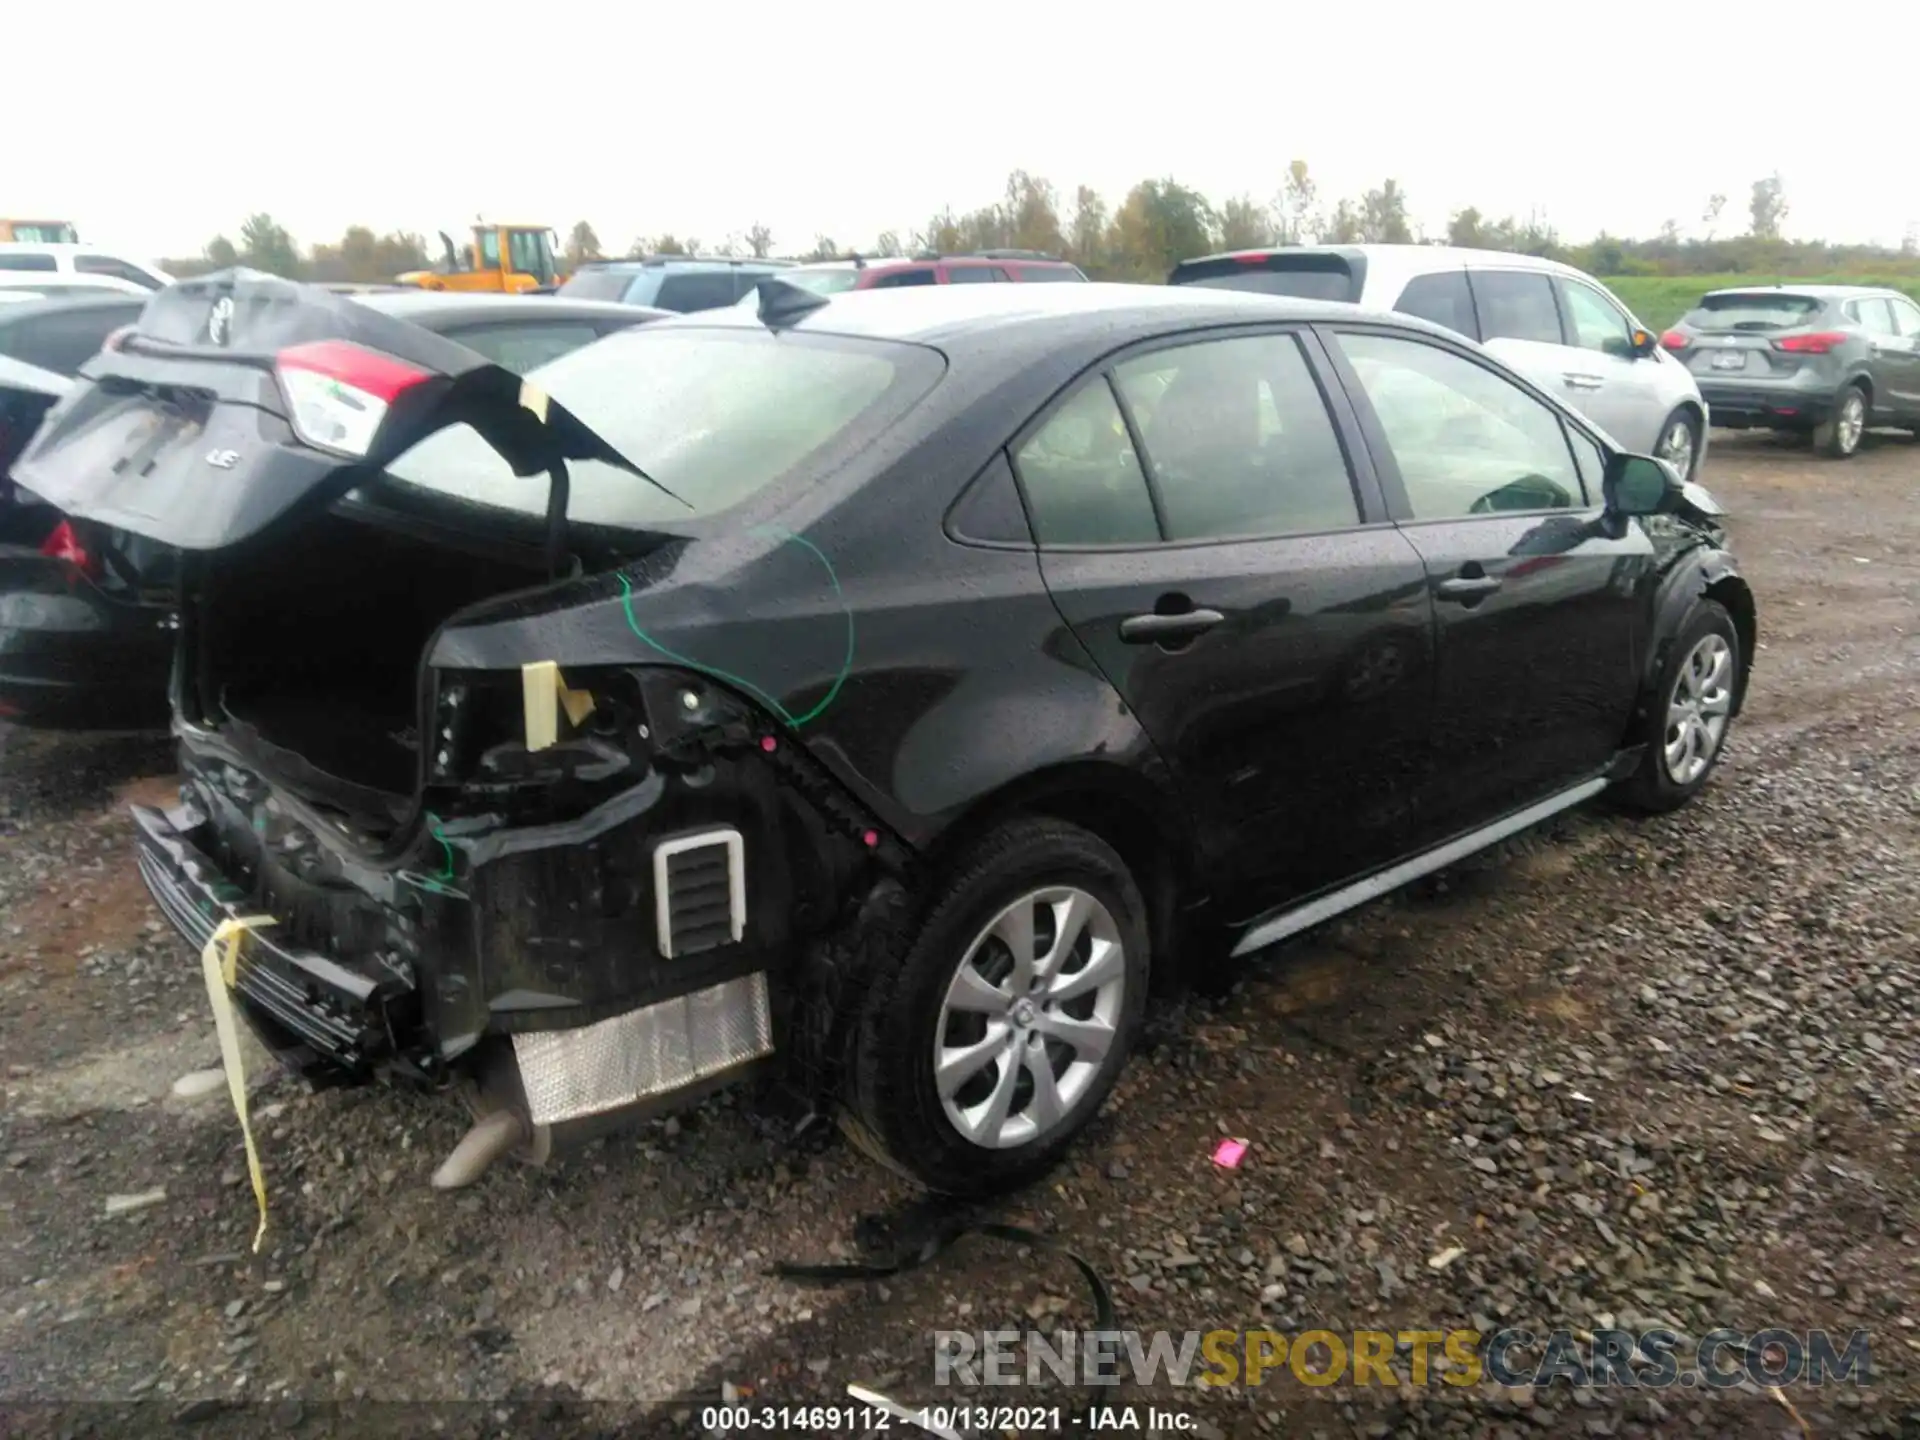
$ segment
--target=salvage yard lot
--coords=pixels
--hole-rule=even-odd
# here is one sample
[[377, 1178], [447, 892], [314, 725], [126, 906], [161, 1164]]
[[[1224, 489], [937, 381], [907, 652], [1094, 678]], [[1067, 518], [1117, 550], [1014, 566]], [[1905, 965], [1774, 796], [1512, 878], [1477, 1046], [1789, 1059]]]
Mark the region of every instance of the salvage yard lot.
[[[1645, 823], [1585, 811], [1260, 960], [1230, 995], [1161, 1013], [1104, 1117], [1052, 1181], [992, 1213], [1059, 1234], [1107, 1274], [1127, 1328], [1602, 1328], [1869, 1330], [1877, 1385], [1793, 1396], [1814, 1434], [1910, 1434], [1920, 1422], [1920, 965], [1920, 443], [1886, 435], [1846, 465], [1765, 438], [1718, 436], [1703, 478], [1732, 513], [1733, 540], [1759, 597], [1761, 638], [1751, 701], [1717, 779], [1686, 812]], [[743, 1386], [768, 1405], [838, 1399], [849, 1380], [932, 1401], [931, 1329], [1091, 1325], [1087, 1300], [1066, 1264], [970, 1237], [923, 1269], [882, 1283], [813, 1289], [763, 1275], [770, 1262], [850, 1256], [871, 1236], [911, 1236], [928, 1212], [892, 1180], [819, 1134], [795, 1140], [730, 1097], [540, 1171], [505, 1165], [454, 1199], [425, 1183], [463, 1128], [454, 1106], [380, 1091], [309, 1095], [275, 1080], [255, 1094], [274, 1221], [260, 1256], [238, 1134], [224, 1097], [171, 1098], [171, 1079], [218, 1058], [196, 965], [164, 929], [136, 880], [124, 798], [165, 793], [165, 744], [106, 736], [50, 739], [11, 731], [0, 744], [0, 1403], [141, 1401], [84, 1414], [106, 1432], [136, 1434], [191, 1417], [199, 1434], [426, 1433], [421, 1417], [332, 1401], [495, 1401], [440, 1411], [449, 1434], [493, 1432], [508, 1401], [594, 1399], [637, 1404]], [[1760, 1394], [1479, 1393], [1410, 1405], [1381, 1390], [1308, 1389], [1281, 1377], [1262, 1390], [1167, 1397], [1230, 1434], [1797, 1434], [1786, 1409]], [[1221, 1134], [1252, 1141], [1238, 1172], [1207, 1161]], [[109, 1218], [110, 1196], [165, 1196]], [[215, 1397], [272, 1408], [216, 1411]], [[672, 1429], [673, 1404], [642, 1423]]]

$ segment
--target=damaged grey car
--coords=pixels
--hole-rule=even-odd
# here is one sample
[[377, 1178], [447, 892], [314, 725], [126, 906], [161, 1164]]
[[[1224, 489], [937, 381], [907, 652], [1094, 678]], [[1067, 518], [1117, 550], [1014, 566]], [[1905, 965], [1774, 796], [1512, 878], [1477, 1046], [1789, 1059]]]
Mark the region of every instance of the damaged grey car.
[[932, 1189], [980, 1194], [1043, 1172], [1096, 1114], [1118, 1078], [1155, 977], [1269, 944], [1607, 790], [1644, 809], [1674, 809], [1706, 784], [1747, 690], [1755, 607], [1705, 491], [1608, 441], [1478, 349], [1424, 322], [1268, 296], [1124, 286], [949, 287], [828, 298], [770, 280], [754, 305], [663, 321], [598, 341], [519, 378], [455, 343], [339, 296], [239, 270], [168, 288], [47, 417], [14, 477], [67, 511], [183, 552], [171, 701], [184, 783], [173, 808], [135, 807], [142, 875], [170, 919], [196, 945], [228, 919], [265, 914], [233, 975], [240, 1008], [276, 1055], [318, 1085], [385, 1079], [463, 1091], [477, 1124], [436, 1180], [461, 1184], [509, 1149], [538, 1160], [563, 1141], [757, 1075], [841, 1117], [861, 1148]]

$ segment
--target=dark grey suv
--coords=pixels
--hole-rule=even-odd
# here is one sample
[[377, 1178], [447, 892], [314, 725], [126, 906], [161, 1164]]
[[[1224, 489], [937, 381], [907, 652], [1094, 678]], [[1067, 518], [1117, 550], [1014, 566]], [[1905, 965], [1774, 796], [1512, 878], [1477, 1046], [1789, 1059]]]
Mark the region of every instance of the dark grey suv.
[[1920, 431], [1920, 306], [1898, 291], [1870, 287], [1798, 285], [1720, 290], [1708, 294], [1662, 339], [1662, 345], [1692, 370], [1716, 426], [1808, 433], [1828, 455], [1845, 459], [1856, 452], [1869, 425], [1888, 425]]

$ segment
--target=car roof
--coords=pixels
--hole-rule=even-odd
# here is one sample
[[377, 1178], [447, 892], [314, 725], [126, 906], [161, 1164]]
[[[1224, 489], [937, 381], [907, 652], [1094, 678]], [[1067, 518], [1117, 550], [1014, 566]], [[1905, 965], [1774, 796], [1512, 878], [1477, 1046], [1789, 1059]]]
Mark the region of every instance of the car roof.
[[607, 301], [581, 300], [561, 295], [443, 292], [402, 288], [347, 294], [353, 302], [431, 329], [469, 321], [535, 319], [617, 319], [633, 323], [667, 315], [668, 311]]
[[[1375, 313], [1353, 305], [1223, 289], [1091, 282], [1078, 285], [927, 286], [850, 291], [835, 295], [782, 328], [925, 344], [950, 352], [1025, 342], [1040, 349], [1095, 336], [1114, 336], [1116, 345], [1155, 334], [1220, 324], [1329, 321], [1373, 317]], [[748, 327], [761, 325], [756, 306], [744, 303], [664, 320], [655, 328]], [[1399, 327], [1446, 335], [1453, 333], [1407, 315], [1377, 315]]]
[[770, 270], [792, 268], [795, 262], [768, 258], [712, 256], [649, 256], [583, 263], [575, 273], [590, 271], [609, 271], [629, 273], [645, 269], [670, 267], [683, 269], [716, 270], [749, 267], [757, 267]]
[[1520, 270], [1592, 279], [1577, 268], [1548, 258], [1515, 252], [1455, 246], [1408, 243], [1358, 243], [1333, 245], [1266, 247], [1192, 257], [1176, 264], [1175, 270], [1204, 263], [1282, 256], [1331, 257], [1364, 262], [1368, 282], [1383, 274], [1399, 278], [1469, 267]]

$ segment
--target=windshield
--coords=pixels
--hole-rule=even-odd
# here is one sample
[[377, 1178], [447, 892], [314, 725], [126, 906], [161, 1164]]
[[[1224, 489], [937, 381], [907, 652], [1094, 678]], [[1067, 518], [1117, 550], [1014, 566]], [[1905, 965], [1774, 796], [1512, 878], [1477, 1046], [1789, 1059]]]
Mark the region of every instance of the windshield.
[[[689, 503], [684, 506], [624, 470], [602, 462], [578, 462], [572, 467], [568, 517], [578, 522], [613, 527], [647, 528], [724, 511], [804, 466], [820, 472], [844, 460], [900, 418], [942, 375], [945, 360], [934, 350], [902, 343], [767, 331], [758, 328], [734, 330], [707, 328], [626, 331], [533, 370], [530, 378], [647, 474]], [[387, 467], [393, 481], [536, 517], [546, 513], [547, 475], [519, 476], [469, 427], [458, 425], [428, 438]]]
[[1768, 293], [1723, 293], [1706, 295], [1682, 322], [1696, 329], [1771, 330], [1797, 327], [1822, 306], [1822, 301], [1814, 296]]
[[602, 301], [618, 301], [623, 297], [631, 278], [627, 272], [603, 269], [591, 269], [578, 272], [561, 285], [557, 293], [572, 298]]
[[778, 278], [818, 294], [828, 295], [840, 293], [854, 289], [857, 283], [859, 272], [851, 268], [810, 270], [795, 268], [776, 273]]

